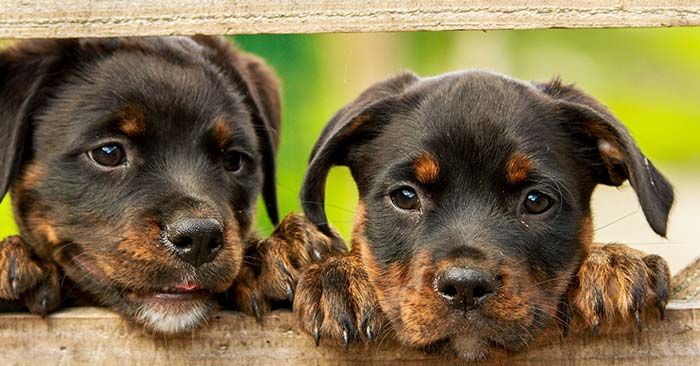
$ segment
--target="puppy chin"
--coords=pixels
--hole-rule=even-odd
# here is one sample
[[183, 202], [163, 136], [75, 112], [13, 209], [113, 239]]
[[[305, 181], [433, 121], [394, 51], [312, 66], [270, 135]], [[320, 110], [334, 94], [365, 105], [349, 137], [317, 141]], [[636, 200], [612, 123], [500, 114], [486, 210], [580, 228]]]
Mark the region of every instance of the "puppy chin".
[[474, 335], [453, 335], [450, 339], [451, 346], [457, 357], [465, 361], [483, 361], [487, 359], [488, 355], [488, 348], [487, 342], [483, 339]]
[[211, 315], [216, 309], [216, 303], [211, 299], [201, 299], [175, 303], [163, 303], [156, 301], [143, 302], [139, 304], [131, 304], [128, 317], [135, 322], [144, 326], [147, 330], [155, 333], [172, 335], [191, 331], [198, 327], [208, 320]]

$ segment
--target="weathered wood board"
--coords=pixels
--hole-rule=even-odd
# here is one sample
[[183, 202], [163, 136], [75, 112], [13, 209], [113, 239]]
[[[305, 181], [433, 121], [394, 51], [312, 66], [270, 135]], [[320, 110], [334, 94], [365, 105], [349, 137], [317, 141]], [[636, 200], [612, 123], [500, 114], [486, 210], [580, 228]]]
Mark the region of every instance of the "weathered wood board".
[[[171, 365], [302, 365], [331, 366], [363, 364], [368, 365], [453, 365], [457, 362], [402, 348], [387, 342], [378, 347], [363, 349], [356, 346], [346, 353], [340, 348], [324, 344], [317, 348], [311, 337], [298, 331], [291, 313], [279, 310], [267, 316], [259, 324], [254, 318], [233, 312], [223, 312], [216, 316], [207, 327], [194, 334], [178, 338], [153, 337], [134, 328], [110, 311], [99, 308], [71, 308], [52, 315], [45, 319], [29, 314], [6, 314], [0, 316], [0, 365], [24, 365], [33, 366], [56, 365]], [[508, 363], [520, 365], [685, 365], [700, 364], [700, 300], [687, 301], [675, 301], [670, 304], [665, 321], [648, 321], [641, 335], [632, 328], [619, 328], [604, 336], [594, 337], [590, 331], [581, 331], [566, 338], [554, 337], [527, 353], [514, 356]]]
[[429, 30], [475, 30], [541, 28], [658, 27], [700, 25], [700, 2], [696, 0], [475, 0], [470, 1], [454, 0], [360, 0], [286, 0], [270, 1], [248, 0], [154, 0], [148, 1], [126, 0], [46, 0], [22, 1], [0, 0], [0, 38], [119, 36], [215, 34], [290, 33], [406, 31]]

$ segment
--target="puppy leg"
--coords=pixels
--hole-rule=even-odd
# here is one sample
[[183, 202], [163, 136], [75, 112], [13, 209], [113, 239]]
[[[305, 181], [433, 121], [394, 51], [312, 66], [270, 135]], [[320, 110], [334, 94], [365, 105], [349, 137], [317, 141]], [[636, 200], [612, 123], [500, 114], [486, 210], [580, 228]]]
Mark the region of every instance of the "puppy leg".
[[314, 263], [303, 273], [298, 286], [294, 304], [294, 312], [302, 328], [314, 337], [317, 345], [322, 337], [329, 338], [336, 343], [342, 342], [346, 350], [350, 343], [357, 341], [375, 341], [388, 323], [380, 308], [374, 291], [370, 284], [358, 252], [354, 251], [350, 253], [343, 253], [330, 257], [319, 263]]
[[296, 285], [303, 270], [311, 264], [333, 253], [345, 251], [344, 245], [333, 241], [318, 230], [305, 216], [297, 214], [289, 214], [277, 227], [269, 238], [258, 240], [251, 244], [244, 257], [244, 262], [232, 289], [234, 302], [238, 309], [259, 318], [264, 313], [270, 310], [271, 302], [283, 300], [293, 301]]
[[570, 302], [574, 311], [581, 315], [585, 324], [593, 329], [596, 336], [602, 327], [609, 327], [620, 320], [626, 323], [634, 322], [638, 330], [642, 332], [642, 315], [646, 313], [657, 314], [663, 320], [665, 313], [665, 307], [669, 300], [671, 276], [666, 260], [656, 255], [649, 255], [621, 244], [594, 245], [580, 267], [570, 295]]
[[32, 313], [41, 315], [43, 317], [58, 306], [60, 302], [60, 295], [59, 272], [58, 267], [52, 263], [43, 262], [35, 256], [31, 247], [25, 243], [20, 236], [10, 236], [0, 242], [0, 298], [8, 300], [20, 300], [27, 306]]

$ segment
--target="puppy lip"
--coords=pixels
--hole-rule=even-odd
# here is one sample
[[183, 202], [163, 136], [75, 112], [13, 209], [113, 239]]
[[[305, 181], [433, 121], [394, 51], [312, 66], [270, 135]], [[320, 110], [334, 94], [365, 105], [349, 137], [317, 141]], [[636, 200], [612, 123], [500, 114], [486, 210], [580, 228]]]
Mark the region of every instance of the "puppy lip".
[[182, 293], [178, 292], [156, 292], [152, 294], [152, 298], [163, 300], [171, 300], [175, 301], [180, 300], [191, 300], [208, 297], [210, 295], [209, 291], [205, 290], [200, 290], [198, 291], [194, 291]]
[[195, 300], [204, 298], [208, 298], [211, 294], [210, 290], [202, 286], [190, 282], [186, 282], [174, 286], [170, 286], [154, 289], [143, 290], [127, 291], [127, 295], [131, 300], [144, 301], [151, 301], [156, 300], [167, 301], [190, 300]]

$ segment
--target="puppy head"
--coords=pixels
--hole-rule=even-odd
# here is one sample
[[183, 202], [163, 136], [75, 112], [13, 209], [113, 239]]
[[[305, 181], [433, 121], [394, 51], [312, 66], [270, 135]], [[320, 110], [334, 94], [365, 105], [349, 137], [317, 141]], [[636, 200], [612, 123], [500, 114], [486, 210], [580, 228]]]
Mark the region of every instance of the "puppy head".
[[20, 232], [40, 256], [58, 261], [68, 276], [99, 301], [155, 332], [174, 333], [189, 330], [203, 322], [215, 307], [211, 294], [225, 290], [231, 285], [241, 264], [245, 237], [250, 234], [256, 200], [262, 189], [271, 220], [276, 223], [278, 218], [275, 191], [274, 161], [279, 123], [279, 99], [276, 79], [261, 61], [231, 49], [223, 39], [203, 37], [173, 38], [30, 41], [0, 53], [0, 131], [0, 185], [3, 195], [9, 188]]
[[361, 201], [353, 237], [353, 248], [361, 252], [363, 263], [382, 308], [401, 342], [418, 347], [448, 344], [462, 359], [483, 359], [492, 350], [518, 351], [526, 347], [550, 320], [558, 318], [557, 308], [592, 237], [589, 199], [596, 184], [618, 185], [629, 179], [637, 194], [649, 223], [657, 233], [664, 236], [673, 194], [670, 184], [641, 153], [623, 125], [601, 105], [573, 87], [554, 82], [546, 84], [525, 83], [489, 72], [457, 72], [423, 80], [406, 73], [375, 85], [337, 113], [327, 125], [313, 152], [302, 192], [305, 213], [330, 236], [323, 208], [325, 179], [331, 165], [348, 165], [358, 186]]

